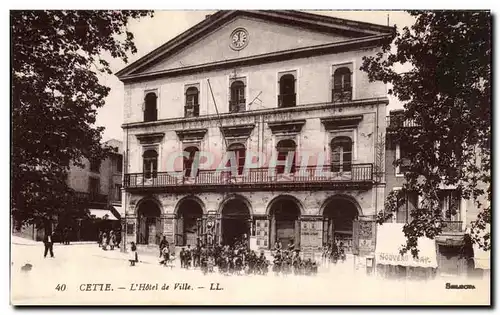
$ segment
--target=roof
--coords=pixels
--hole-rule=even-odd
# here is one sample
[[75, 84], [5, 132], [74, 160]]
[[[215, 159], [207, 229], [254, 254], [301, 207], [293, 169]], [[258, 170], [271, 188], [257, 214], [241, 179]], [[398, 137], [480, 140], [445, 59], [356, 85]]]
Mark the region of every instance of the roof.
[[236, 17], [244, 16], [257, 18], [265, 20], [272, 21], [282, 24], [287, 24], [313, 30], [330, 33], [343, 33], [356, 38], [371, 37], [379, 35], [390, 35], [393, 31], [393, 27], [332, 17], [292, 10], [278, 10], [253, 11], [232, 10], [228, 11], [218, 11], [174, 38], [116, 73], [119, 79], [133, 74], [147, 67], [161, 59], [167, 58], [188, 46], [194, 41], [210, 33]]

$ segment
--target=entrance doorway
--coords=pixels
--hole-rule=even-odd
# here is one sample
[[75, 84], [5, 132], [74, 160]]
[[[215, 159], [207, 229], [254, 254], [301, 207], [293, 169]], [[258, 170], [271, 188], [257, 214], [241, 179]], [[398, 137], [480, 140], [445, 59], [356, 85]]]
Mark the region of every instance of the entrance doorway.
[[353, 233], [353, 222], [358, 216], [358, 211], [356, 205], [350, 200], [342, 198], [334, 198], [329, 201], [324, 210], [323, 215], [323, 244], [332, 244], [334, 241], [338, 246], [341, 242], [346, 253], [352, 253]]
[[190, 199], [182, 201], [178, 211], [177, 218], [177, 222], [176, 245], [181, 246], [186, 246], [188, 245], [195, 246], [198, 244], [198, 240], [201, 236], [201, 227], [202, 221], [203, 211], [199, 203]]
[[160, 217], [161, 211], [158, 205], [154, 201], [148, 200], [141, 203], [138, 209], [138, 225], [137, 244], [159, 244], [160, 240], [161, 230], [161, 224]]
[[299, 222], [300, 210], [296, 202], [290, 199], [283, 199], [275, 201], [271, 208], [271, 249], [278, 243], [280, 244], [282, 248], [287, 248], [290, 244], [294, 244], [296, 249], [300, 246], [300, 226]]
[[222, 209], [222, 241], [223, 245], [234, 245], [238, 241], [242, 241], [249, 242], [250, 234], [250, 222], [251, 218], [250, 211], [245, 203], [242, 200], [234, 199], [227, 202]]

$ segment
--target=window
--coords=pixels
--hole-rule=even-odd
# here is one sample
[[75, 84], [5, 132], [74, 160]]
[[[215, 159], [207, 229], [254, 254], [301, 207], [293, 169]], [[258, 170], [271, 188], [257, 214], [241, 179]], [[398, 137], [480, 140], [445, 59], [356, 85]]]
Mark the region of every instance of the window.
[[245, 96], [245, 85], [241, 80], [237, 80], [232, 83], [230, 89], [230, 101], [229, 108], [231, 113], [237, 112], [241, 112], [245, 111], [245, 105], [246, 101]]
[[403, 174], [409, 171], [410, 163], [410, 161], [408, 157], [409, 147], [406, 143], [398, 143], [396, 147], [396, 161], [400, 160], [401, 164], [398, 165], [400, 166], [396, 166], [396, 173], [399, 174]]
[[185, 97], [186, 102], [185, 105], [185, 117], [198, 117], [199, 115], [199, 92], [198, 88], [194, 87], [190, 87], [186, 90]]
[[[184, 162], [183, 166], [185, 171], [185, 177], [195, 177], [199, 174], [192, 174], [193, 163], [194, 163], [197, 157], [196, 153], [200, 150], [196, 147], [188, 147], [183, 151], [188, 152], [189, 156], [188, 158], [184, 157]], [[199, 169], [197, 172], [198, 173]]]
[[121, 184], [115, 184], [115, 200], [120, 201], [121, 201], [121, 196], [122, 196], [121, 192], [122, 186]]
[[286, 74], [281, 76], [279, 82], [278, 107], [292, 107], [296, 106], [295, 80], [294, 74]]
[[403, 198], [402, 202], [397, 210], [396, 217], [396, 223], [409, 223], [411, 220], [411, 211], [417, 208], [418, 206], [418, 194], [415, 192], [407, 192]]
[[97, 159], [92, 159], [90, 162], [90, 170], [93, 172], [99, 172], [100, 170], [101, 161]]
[[154, 150], [150, 149], [150, 150], [145, 151], [143, 155], [143, 169], [145, 179], [156, 178], [157, 176], [158, 158], [158, 154], [156, 150]]
[[331, 158], [332, 164], [332, 172], [350, 172], [352, 168], [352, 151], [353, 147], [352, 140], [348, 137], [343, 136], [341, 137], [336, 137], [332, 140], [331, 145], [332, 154]]
[[333, 77], [333, 81], [332, 100], [334, 102], [344, 102], [352, 100], [352, 86], [351, 82], [352, 76], [351, 70], [347, 67], [340, 67], [335, 70]]
[[440, 207], [442, 210], [444, 220], [453, 221], [461, 221], [460, 206], [460, 200], [459, 196], [458, 191], [454, 190], [441, 190], [438, 194], [440, 202]]
[[120, 173], [123, 171], [123, 157], [124, 156], [121, 155], [117, 156], [116, 161], [116, 171]]
[[[246, 153], [246, 149], [244, 145], [239, 143], [235, 143], [237, 144], [233, 144], [228, 147], [228, 151], [233, 151], [236, 158], [236, 161], [239, 175], [243, 174], [243, 172], [245, 164]], [[232, 165], [228, 165], [226, 166], [230, 166]], [[230, 163], [230, 161], [227, 162]]]
[[95, 200], [96, 198], [100, 193], [100, 179], [98, 178], [90, 177], [89, 180], [89, 192], [90, 198], [91, 200]]
[[[287, 160], [287, 155], [288, 157], [289, 152], [294, 152], [292, 163], [290, 170], [290, 173], [295, 173], [296, 155], [295, 157], [296, 149], [296, 143], [292, 140], [282, 140], [278, 142], [277, 147], [278, 154], [277, 158], [278, 162], [283, 163]], [[285, 166], [289, 166], [287, 165], [277, 165], [276, 169], [278, 174], [283, 174], [285, 170]]]
[[144, 120], [145, 122], [156, 121], [157, 119], [157, 97], [156, 93], [152, 92], [146, 94], [145, 99], [144, 116]]

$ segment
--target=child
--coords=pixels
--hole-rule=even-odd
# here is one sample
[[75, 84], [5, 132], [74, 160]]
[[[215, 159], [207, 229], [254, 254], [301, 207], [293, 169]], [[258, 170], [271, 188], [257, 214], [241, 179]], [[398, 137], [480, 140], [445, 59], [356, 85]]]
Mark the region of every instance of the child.
[[129, 260], [131, 265], [131, 266], [135, 266], [135, 263], [138, 262], [138, 255], [136, 250], [137, 250], [136, 246], [134, 242], [131, 242], [131, 256]]

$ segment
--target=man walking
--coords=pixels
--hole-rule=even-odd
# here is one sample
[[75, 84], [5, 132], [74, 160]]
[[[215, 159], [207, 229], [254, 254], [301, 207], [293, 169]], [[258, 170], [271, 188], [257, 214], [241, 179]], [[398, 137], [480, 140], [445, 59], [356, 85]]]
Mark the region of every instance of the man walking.
[[53, 250], [53, 239], [54, 235], [51, 231], [50, 233], [47, 233], [44, 237], [44, 246], [45, 248], [44, 253], [44, 257], [45, 259], [49, 251], [52, 258], [54, 257]]

